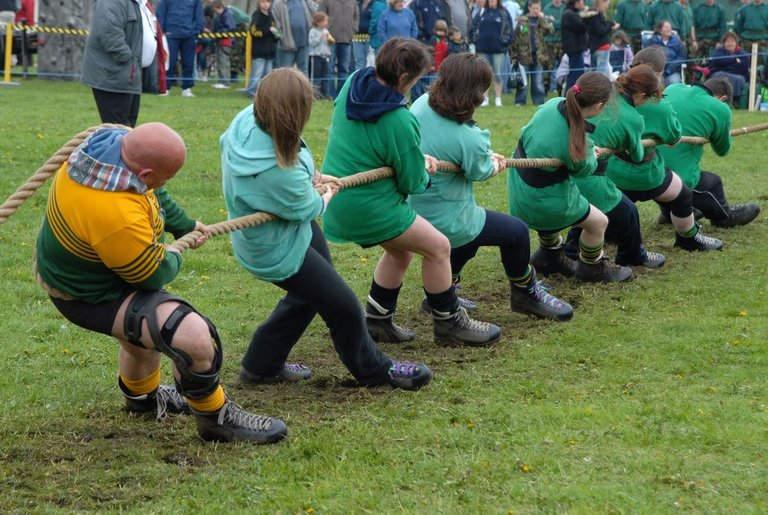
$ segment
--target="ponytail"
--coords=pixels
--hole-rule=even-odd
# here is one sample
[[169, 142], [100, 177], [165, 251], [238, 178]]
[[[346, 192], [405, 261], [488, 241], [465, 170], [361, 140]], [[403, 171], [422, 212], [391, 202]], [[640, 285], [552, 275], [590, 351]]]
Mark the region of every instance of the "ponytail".
[[631, 68], [617, 78], [616, 85], [617, 92], [632, 96], [639, 93], [645, 94], [646, 98], [658, 101], [662, 95], [662, 89], [661, 82], [652, 68], [646, 64], [641, 64]]
[[571, 159], [575, 162], [583, 161], [585, 157], [585, 121], [581, 114], [581, 110], [573, 87], [568, 89], [566, 96], [566, 116], [569, 126], [569, 152]]
[[576, 162], [585, 160], [586, 134], [586, 124], [581, 110], [601, 103], [605, 103], [610, 99], [612, 88], [610, 80], [602, 74], [597, 72], [588, 72], [579, 77], [575, 85], [566, 92], [566, 116], [569, 126], [569, 153], [572, 160]]

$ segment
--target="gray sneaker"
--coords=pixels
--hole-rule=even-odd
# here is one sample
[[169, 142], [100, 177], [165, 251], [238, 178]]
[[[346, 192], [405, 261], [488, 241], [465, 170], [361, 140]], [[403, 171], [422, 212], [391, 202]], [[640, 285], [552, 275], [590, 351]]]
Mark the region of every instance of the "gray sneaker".
[[212, 413], [194, 412], [198, 433], [203, 440], [220, 442], [245, 441], [260, 444], [276, 443], [287, 435], [287, 427], [281, 420], [269, 417], [252, 414], [245, 411], [238, 405], [231, 400], [227, 400], [219, 411]]
[[378, 304], [369, 296], [365, 306], [365, 317], [368, 333], [375, 342], [382, 342], [399, 343], [414, 340], [416, 336], [415, 331], [399, 326], [393, 322], [395, 310], [387, 310]]
[[125, 398], [127, 411], [133, 413], [150, 413], [154, 411], [156, 420], [161, 421], [165, 419], [168, 413], [175, 413], [190, 414], [191, 410], [184, 397], [179, 393], [174, 385], [160, 385], [157, 390], [148, 394], [137, 396], [129, 395], [125, 386], [118, 377], [118, 385]]
[[432, 372], [425, 364], [400, 361], [393, 360], [388, 373], [387, 382], [394, 387], [409, 390], [416, 390], [427, 384], [432, 379]]
[[284, 382], [298, 382], [311, 378], [312, 372], [309, 368], [300, 364], [295, 364], [285, 363], [279, 373], [273, 376], [260, 376], [252, 373], [241, 367], [239, 375], [240, 382], [246, 384], [264, 384]]
[[445, 345], [458, 344], [472, 346], [489, 346], [500, 339], [501, 332], [498, 326], [470, 318], [465, 308], [460, 306], [455, 312], [442, 312], [432, 309], [434, 340], [437, 345]]

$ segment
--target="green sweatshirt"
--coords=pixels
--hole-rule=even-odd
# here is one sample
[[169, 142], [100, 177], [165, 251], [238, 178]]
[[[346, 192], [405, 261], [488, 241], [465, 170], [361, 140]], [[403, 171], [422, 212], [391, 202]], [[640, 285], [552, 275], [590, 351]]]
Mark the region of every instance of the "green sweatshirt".
[[768, 39], [768, 6], [764, 3], [757, 5], [752, 2], [741, 7], [736, 13], [734, 20], [734, 30], [742, 39], [754, 41]]
[[684, 32], [686, 23], [685, 15], [681, 7], [676, 0], [657, 0], [649, 7], [646, 20], [648, 30], [655, 30], [655, 26], [662, 20], [668, 20], [673, 28], [677, 33], [684, 42], [688, 34]]
[[646, 29], [646, 23], [648, 7], [646, 3], [642, 0], [621, 0], [618, 5], [616, 12], [614, 16], [614, 20], [621, 25], [620, 29], [625, 31], [628, 36], [635, 37], [639, 37], [641, 32]]
[[486, 215], [485, 210], [477, 205], [473, 193], [473, 183], [487, 180], [493, 172], [492, 154], [489, 131], [481, 129], [471, 122], [459, 123], [444, 117], [433, 110], [428, 103], [429, 95], [425, 94], [415, 101], [411, 109], [421, 128], [422, 138], [421, 149], [423, 153], [431, 155], [438, 159], [459, 165], [464, 173], [438, 172], [432, 177], [431, 186], [425, 192], [408, 198], [411, 206], [449, 239], [453, 248], [459, 247], [472, 241], [478, 236], [485, 224]]
[[693, 24], [696, 30], [697, 39], [706, 39], [719, 40], [727, 30], [726, 19], [724, 9], [717, 2], [710, 6], [703, 2], [694, 9], [693, 18]]
[[[635, 191], [647, 191], [659, 187], [663, 182], [666, 176], [664, 159], [653, 147], [645, 149], [644, 159], [648, 161], [638, 164], [632, 163], [622, 160], [615, 156], [609, 158], [607, 171], [606, 175], [622, 190]], [[680, 124], [677, 119], [676, 114], [670, 103], [663, 98], [658, 102], [647, 101], [634, 109], [643, 117], [645, 127], [642, 133], [642, 139], [655, 139], [661, 144], [671, 145], [678, 142], [682, 135]]]
[[[571, 158], [569, 150], [569, 127], [564, 114], [565, 101], [561, 96], [550, 100], [538, 108], [530, 122], [522, 130], [521, 139], [527, 158], [559, 158], [568, 170], [569, 176], [566, 180], [544, 187], [535, 187], [526, 183], [515, 169], [509, 170], [507, 183], [510, 214], [519, 218], [528, 224], [532, 229], [540, 231], [556, 231], [569, 227], [583, 218], [589, 212], [589, 202], [580, 193], [572, 177], [591, 175], [597, 167], [593, 144], [590, 138], [586, 138], [584, 161], [575, 161]], [[557, 171], [556, 167], [536, 168], [535, 173], [542, 174], [550, 174]]]
[[[715, 98], [706, 88], [699, 86], [690, 86], [681, 83], [671, 85], [665, 89], [665, 98], [675, 110], [684, 134], [690, 136], [698, 136], [708, 138], [712, 149], [719, 156], [727, 155], [731, 147], [731, 111], [727, 104]], [[667, 165], [679, 175], [685, 184], [691, 188], [695, 188], [699, 184], [701, 171], [699, 164], [703, 155], [703, 145], [695, 145], [682, 143], [673, 147], [660, 147], [659, 151]]]

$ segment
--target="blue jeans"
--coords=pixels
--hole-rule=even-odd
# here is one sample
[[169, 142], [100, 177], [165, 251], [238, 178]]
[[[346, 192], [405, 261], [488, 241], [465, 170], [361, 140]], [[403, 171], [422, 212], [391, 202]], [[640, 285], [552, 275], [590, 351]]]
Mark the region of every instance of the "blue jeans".
[[[541, 64], [534, 65], [522, 65], [527, 75], [531, 93], [532, 100], [534, 105], [541, 105], [544, 101], [546, 94], [544, 86], [543, 68]], [[524, 105], [526, 103], [527, 93], [527, 89], [520, 88], [517, 90], [516, 101], [515, 99], [516, 104]]]
[[569, 61], [569, 71], [566, 80], [566, 90], [573, 86], [581, 75], [585, 73], [584, 52], [580, 50], [579, 52], [567, 54]]
[[195, 51], [196, 43], [196, 35], [184, 38], [168, 38], [168, 52], [170, 65], [167, 74], [167, 86], [169, 90], [174, 83], [177, 60], [180, 56], [182, 69], [182, 88], [187, 89], [194, 86]]
[[366, 61], [370, 46], [368, 42], [363, 43], [357, 42], [352, 42], [353, 54], [353, 69], [358, 70], [366, 67]]
[[333, 89], [332, 86], [332, 79], [329, 75], [329, 58], [322, 56], [314, 56], [310, 56], [310, 73], [311, 81], [317, 95], [321, 98], [332, 98]]
[[[330, 67], [329, 71], [331, 91], [335, 97], [344, 84], [350, 72], [350, 64], [352, 57], [352, 43], [337, 43], [331, 46]], [[334, 88], [334, 76], [338, 82]]]
[[610, 50], [604, 50], [602, 51], [596, 51], [592, 53], [592, 61], [593, 71], [599, 72], [605, 75], [606, 77], [611, 78], [612, 73], [612, 69], [609, 58], [610, 56]]
[[279, 55], [279, 60], [280, 64], [279, 67], [291, 67], [296, 63], [297, 68], [308, 77], [308, 49], [306, 46], [302, 46], [293, 51], [280, 50]]
[[246, 96], [253, 97], [262, 78], [272, 71], [273, 65], [273, 58], [256, 58], [252, 60], [251, 73], [248, 83], [248, 87], [246, 91]]

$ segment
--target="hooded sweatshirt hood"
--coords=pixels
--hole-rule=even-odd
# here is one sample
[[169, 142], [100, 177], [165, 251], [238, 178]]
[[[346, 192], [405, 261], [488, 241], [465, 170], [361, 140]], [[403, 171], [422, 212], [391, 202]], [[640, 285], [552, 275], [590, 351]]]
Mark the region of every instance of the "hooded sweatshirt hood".
[[124, 191], [133, 190], [141, 194], [146, 193], [147, 187], [134, 173], [130, 171], [121, 156], [121, 145], [122, 139], [128, 131], [124, 129], [109, 129], [105, 128], [95, 132], [90, 136], [73, 152], [68, 160], [67, 174], [70, 178], [81, 185], [94, 189], [108, 191]]
[[254, 122], [253, 106], [249, 106], [236, 115], [227, 131], [221, 136], [220, 141], [222, 152], [222, 163], [226, 163], [228, 170], [232, 175], [241, 177], [254, 176], [277, 166], [274, 145], [271, 137]]
[[401, 94], [390, 87], [381, 84], [376, 78], [374, 67], [369, 67], [363, 69], [352, 77], [346, 102], [347, 119], [358, 121], [375, 122], [388, 112], [407, 105], [407, 99]]

